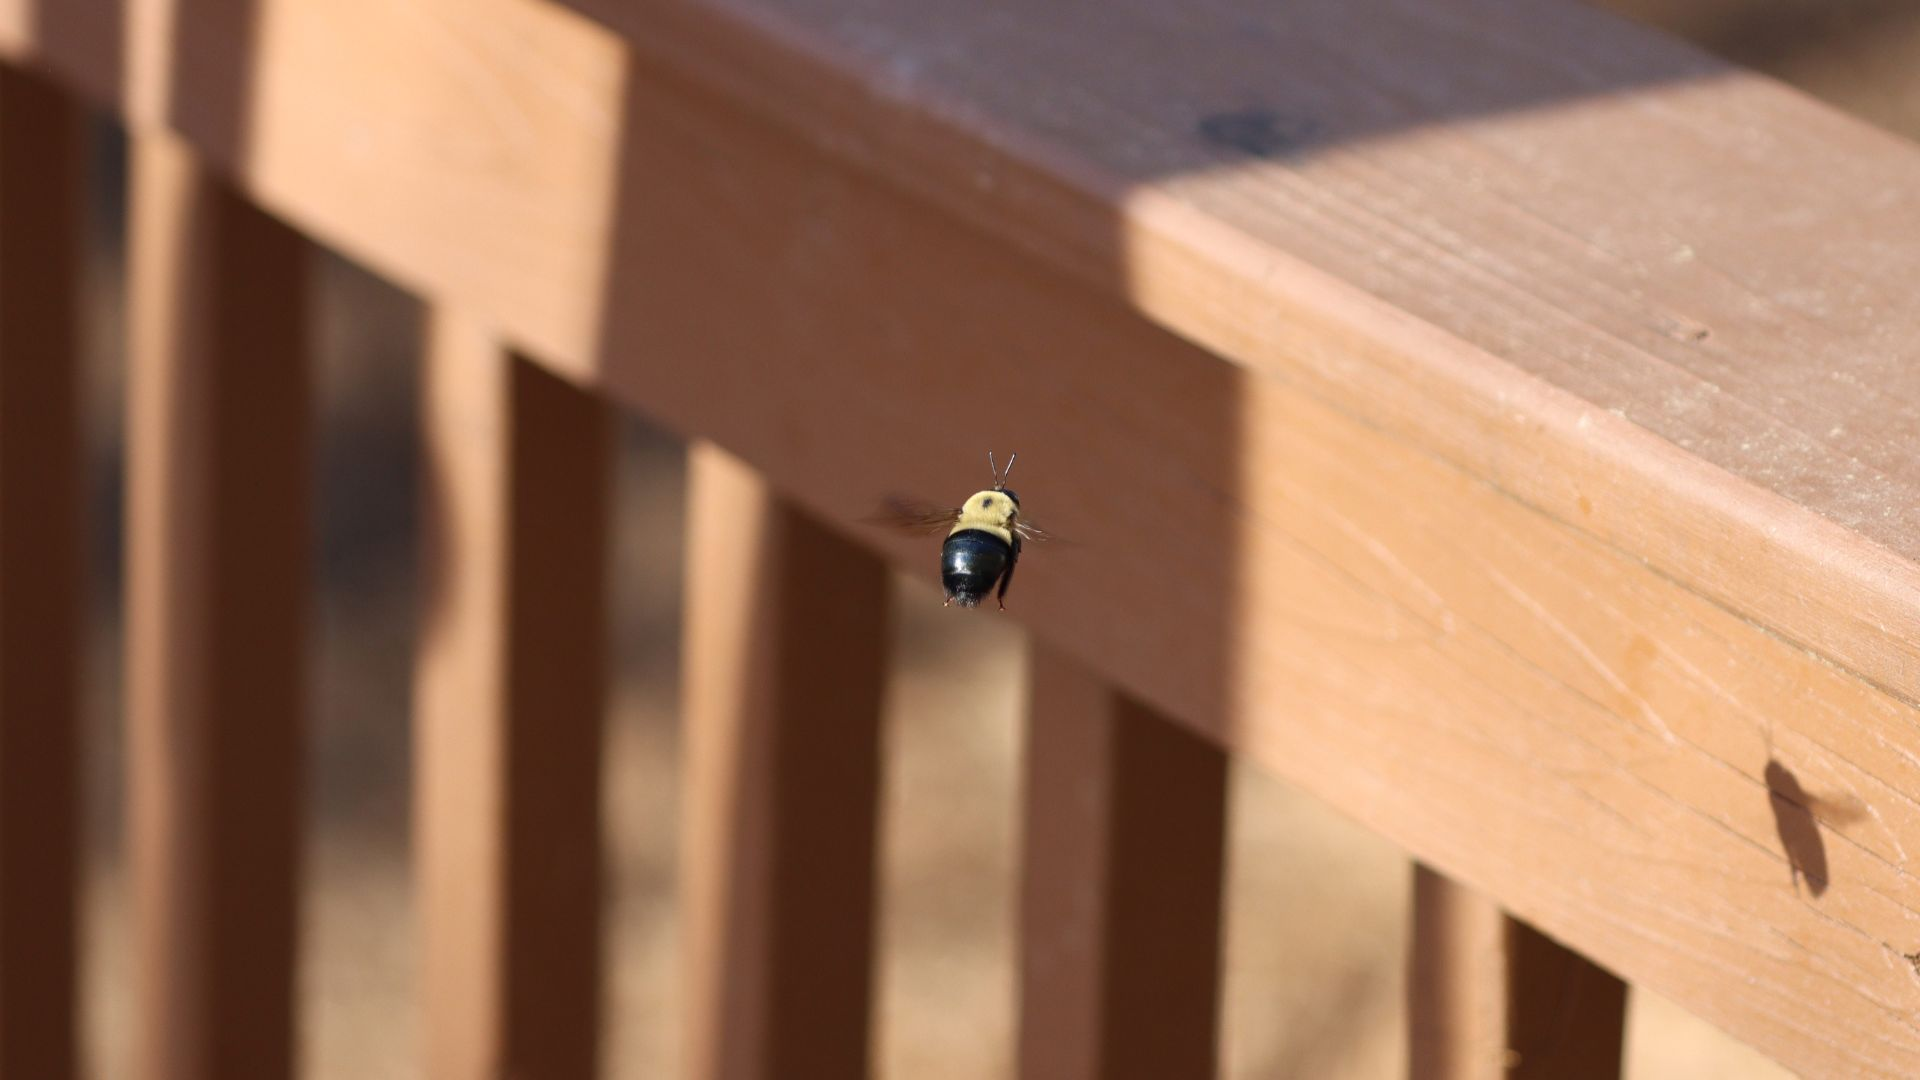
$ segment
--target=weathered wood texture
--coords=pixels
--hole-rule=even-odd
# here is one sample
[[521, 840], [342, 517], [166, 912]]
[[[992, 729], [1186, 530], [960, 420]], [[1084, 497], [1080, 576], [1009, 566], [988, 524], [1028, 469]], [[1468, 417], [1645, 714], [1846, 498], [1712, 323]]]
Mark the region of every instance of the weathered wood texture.
[[1476, 1080], [1509, 1077], [1543, 1080], [1607, 1080], [1620, 1076], [1625, 1030], [1626, 986], [1619, 979], [1507, 914], [1494, 902], [1422, 865], [1414, 867], [1414, 935], [1409, 978], [1410, 1074], [1417, 1080]]
[[621, 30], [650, 63], [710, 86], [799, 136], [1091, 281], [1177, 333], [1251, 369], [1280, 375], [1400, 435], [1913, 699], [1920, 696], [1920, 468], [1909, 453], [1920, 410], [1906, 344], [1920, 328], [1920, 303], [1900, 283], [1920, 276], [1920, 249], [1892, 240], [1920, 229], [1920, 151], [1786, 89], [1575, 3], [1457, 0], [1438, 9], [1386, 0], [1264, 7], [1237, 0], [1183, 6], [1078, 4], [984, 10], [860, 0], [662, 4], [639, 0], [574, 0]]
[[300, 237], [200, 170], [186, 144], [149, 133], [136, 141], [133, 165], [129, 335], [128, 660], [129, 820], [138, 975], [137, 1075], [161, 1080], [268, 1080], [291, 1073], [296, 885], [301, 849], [310, 535], [310, 397], [303, 328], [306, 250]]
[[687, 1077], [722, 1079], [868, 1075], [879, 755], [879, 716], [886, 643], [886, 572], [879, 561], [778, 499], [749, 468], [710, 445], [696, 443], [690, 455], [684, 690], [686, 825], [680, 866]]
[[68, 96], [39, 77], [0, 65], [0, 1077], [60, 1080], [76, 1075], [76, 952], [82, 551], [79, 311], [81, 202], [80, 111]]
[[1116, 692], [1077, 662], [1043, 650], [1035, 655], [1026, 767], [1025, 848], [1022, 873], [1020, 1074], [1031, 1079], [1210, 1077], [1216, 1070], [1227, 765], [1226, 753], [1187, 729]]
[[[1920, 700], [1920, 467], [1913, 462], [1920, 300], [1920, 150], [1573, 2], [1060, 4], [578, 0], [619, 34], [527, 0], [261, 0], [247, 63], [124, 79], [126, 111], [143, 130], [170, 117], [271, 206], [399, 280], [485, 316], [541, 359], [738, 454], [796, 505], [850, 522], [882, 491], [966, 491], [984, 447], [1021, 450], [1029, 508], [1087, 544], [1024, 564], [1015, 615], [1128, 693], [1293, 779], [1550, 934], [1810, 1072], [1920, 1073], [1920, 896], [1905, 853], [1920, 836], [1914, 700]], [[112, 91], [118, 3], [76, 0], [59, 35], [0, 46]], [[925, 574], [922, 546], [885, 549]], [[133, 0], [127, 26], [170, 4]], [[1832, 795], [1857, 800], [1863, 814], [1828, 814]]]
[[438, 1080], [489, 1080], [496, 1077], [591, 1078], [596, 1072], [600, 989], [600, 755], [606, 679], [606, 547], [610, 509], [611, 416], [605, 403], [517, 356], [460, 315], [438, 313], [433, 322], [425, 372], [426, 536], [421, 562], [428, 588], [416, 690], [417, 822], [420, 860], [427, 1073]]

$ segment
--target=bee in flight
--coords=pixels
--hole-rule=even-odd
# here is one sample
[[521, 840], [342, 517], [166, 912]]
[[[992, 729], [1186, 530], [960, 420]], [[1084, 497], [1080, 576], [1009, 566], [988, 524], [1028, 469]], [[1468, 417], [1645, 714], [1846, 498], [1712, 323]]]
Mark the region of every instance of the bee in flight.
[[1025, 541], [1043, 541], [1051, 537], [1021, 515], [1018, 495], [1005, 484], [1018, 454], [1010, 455], [1005, 471], [999, 470], [991, 452], [987, 453], [993, 486], [972, 495], [959, 507], [940, 506], [898, 497], [886, 498], [881, 515], [873, 520], [912, 531], [929, 532], [942, 528], [948, 529], [941, 551], [941, 576], [947, 605], [976, 606], [992, 591], [1000, 610], [1005, 611], [1004, 599]]

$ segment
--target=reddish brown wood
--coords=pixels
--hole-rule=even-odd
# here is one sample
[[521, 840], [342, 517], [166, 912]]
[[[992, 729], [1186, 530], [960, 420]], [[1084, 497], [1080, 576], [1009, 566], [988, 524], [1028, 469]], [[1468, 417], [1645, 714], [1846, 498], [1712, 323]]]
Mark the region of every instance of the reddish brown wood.
[[879, 771], [878, 722], [886, 641], [886, 573], [875, 558], [774, 497], [754, 473], [712, 445], [697, 444], [692, 453], [685, 669], [686, 825], [682, 875], [687, 1024], [686, 1075], [703, 1079], [867, 1075], [875, 877], [874, 858]]
[[1474, 1080], [1497, 1077], [1582, 1080], [1606, 1080], [1620, 1076], [1623, 1052], [1626, 986], [1620, 979], [1501, 910], [1495, 902], [1425, 866], [1416, 865], [1414, 883], [1414, 940], [1409, 981], [1410, 1075], [1420, 1080]]
[[[103, 20], [127, 11], [129, 52], [159, 58], [127, 79], [130, 122], [154, 131], [176, 93], [206, 97], [193, 110], [242, 108], [252, 137], [234, 169], [264, 198], [392, 274], [449, 298], [676, 428], [724, 442], [815, 513], [857, 515], [881, 489], [941, 495], [959, 468], [911, 448], [1014, 435], [1053, 490], [1024, 488], [1055, 523], [1109, 542], [1022, 579], [1017, 618], [1091, 659], [1105, 678], [1318, 794], [1430, 863], [1471, 878], [1564, 939], [1806, 1072], [1920, 1075], [1919, 985], [1906, 961], [1920, 889], [1906, 857], [1920, 831], [1913, 702], [1920, 697], [1920, 475], [1911, 466], [1918, 251], [1920, 153], [1799, 95], [1559, 0], [1281, 4], [1206, 0], [1207, 18], [1152, 0], [1097, 5], [576, 1], [620, 32], [526, 0], [287, 0], [258, 23], [256, 85], [167, 65], [163, 0], [75, 0]], [[19, 34], [1, 48], [97, 76], [121, 51], [104, 31], [60, 42]], [[1792, 809], [1775, 763], [1808, 795], [1851, 797], [1873, 812], [1852, 819]], [[1821, 856], [1823, 890], [1806, 889], [1809, 852]], [[991, 386], [991, 411], [954, 407]], [[1180, 528], [1140, 530], [1142, 507]]]
[[61, 90], [10, 66], [0, 66], [0, 1078], [58, 1080], [75, 1074], [76, 859], [78, 788], [78, 682], [80, 666], [81, 506], [78, 316], [80, 194], [79, 109]]
[[129, 360], [128, 671], [129, 807], [138, 973], [137, 1075], [155, 1080], [269, 1080], [291, 1072], [293, 966], [300, 837], [309, 569], [309, 387], [303, 332], [305, 250], [301, 238], [201, 170], [186, 146], [152, 134], [137, 140], [134, 163]]
[[1518, 919], [1507, 918], [1504, 934], [1508, 965], [1510, 1076], [1540, 1080], [1610, 1080], [1621, 1075], [1624, 1049], [1627, 984], [1618, 977]]
[[1216, 1067], [1227, 756], [1220, 748], [1114, 690], [1069, 659], [1044, 651], [1036, 651], [1028, 748], [1021, 942], [1020, 1074], [1031, 1079], [1209, 1077]]
[[489, 1080], [496, 1077], [591, 1078], [596, 1072], [599, 1005], [600, 759], [605, 692], [606, 554], [612, 418], [602, 401], [505, 350], [478, 327], [442, 312], [434, 321], [425, 377], [427, 500], [423, 563], [428, 586], [416, 691], [416, 760], [428, 1075], [438, 1080]]

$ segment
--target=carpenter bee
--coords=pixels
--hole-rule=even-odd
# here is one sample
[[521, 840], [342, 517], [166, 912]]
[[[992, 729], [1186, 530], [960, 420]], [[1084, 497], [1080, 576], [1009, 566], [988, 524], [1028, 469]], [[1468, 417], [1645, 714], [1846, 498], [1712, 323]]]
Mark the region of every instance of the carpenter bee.
[[990, 450], [988, 454], [992, 487], [969, 496], [960, 507], [942, 506], [899, 497], [886, 498], [882, 514], [872, 520], [913, 531], [931, 532], [945, 527], [947, 534], [941, 550], [941, 577], [947, 605], [976, 606], [992, 591], [1000, 610], [1005, 611], [1004, 601], [1025, 541], [1043, 541], [1052, 537], [1021, 514], [1019, 496], [1005, 484], [1018, 454], [1010, 455], [1005, 471], [999, 469]]

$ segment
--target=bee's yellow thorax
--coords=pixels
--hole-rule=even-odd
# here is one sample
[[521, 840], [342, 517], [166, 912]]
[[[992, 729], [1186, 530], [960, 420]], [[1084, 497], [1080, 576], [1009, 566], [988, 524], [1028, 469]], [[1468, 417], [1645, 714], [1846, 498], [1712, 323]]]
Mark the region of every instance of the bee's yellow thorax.
[[974, 529], [988, 532], [1011, 544], [1012, 540], [1011, 526], [1017, 514], [1017, 506], [1005, 493], [993, 490], [985, 490], [970, 496], [961, 508], [955, 524], [948, 534], [969, 529]]

